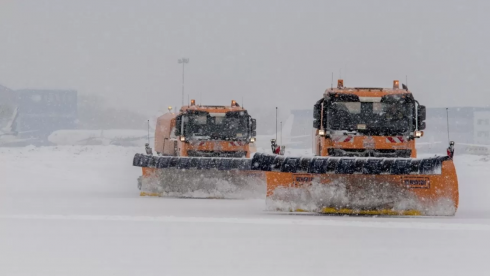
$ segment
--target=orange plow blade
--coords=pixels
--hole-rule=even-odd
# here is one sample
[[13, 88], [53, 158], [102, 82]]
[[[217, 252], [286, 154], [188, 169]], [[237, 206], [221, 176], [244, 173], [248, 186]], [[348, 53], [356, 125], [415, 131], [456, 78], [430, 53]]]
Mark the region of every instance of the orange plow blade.
[[299, 211], [344, 214], [375, 215], [442, 215], [447, 216], [454, 215], [458, 206], [458, 185], [456, 171], [452, 159], [446, 156], [421, 159], [399, 158], [357, 158], [335, 157], [289, 157], [256, 153], [252, 159], [235, 158], [179, 157], [160, 157], [137, 154], [132, 162], [134, 166], [142, 167], [144, 174], [140, 183], [142, 194], [153, 195], [172, 195], [172, 190], [179, 194], [191, 193], [196, 190], [213, 191], [222, 186], [233, 192], [252, 188], [256, 195], [266, 195], [267, 209], [277, 211]]
[[230, 199], [259, 198], [265, 196], [265, 178], [264, 173], [257, 171], [250, 171], [251, 159], [237, 158], [184, 157], [151, 156], [138, 154], [134, 158], [133, 165], [142, 167], [143, 174], [138, 180], [138, 185], [141, 196], [157, 196], [162, 197]]
[[287, 160], [282, 163], [290, 163], [288, 172], [273, 169], [266, 173], [267, 189], [267, 205], [269, 210], [314, 212], [340, 214], [377, 215], [418, 215], [435, 216], [440, 215], [447, 216], [454, 215], [458, 206], [458, 188], [457, 177], [453, 161], [446, 157], [438, 157], [426, 159], [350, 158], [329, 158], [325, 157]]

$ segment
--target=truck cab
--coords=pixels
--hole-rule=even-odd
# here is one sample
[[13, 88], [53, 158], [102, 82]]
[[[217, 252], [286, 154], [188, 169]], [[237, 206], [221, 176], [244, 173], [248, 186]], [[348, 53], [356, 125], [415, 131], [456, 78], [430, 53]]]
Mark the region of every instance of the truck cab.
[[171, 156], [220, 157], [249, 157], [254, 148], [251, 144], [255, 143], [256, 131], [256, 120], [252, 118], [244, 108], [240, 107], [236, 101], [232, 100], [231, 105], [227, 106], [195, 105], [195, 100], [191, 100], [190, 106], [183, 106], [180, 110], [178, 115], [170, 112], [158, 118], [155, 133], [155, 149], [157, 154]]
[[358, 87], [348, 88], [343, 86], [343, 80], [339, 80], [336, 88], [327, 89], [322, 97], [314, 106], [314, 119], [313, 126], [316, 130], [315, 152], [316, 156], [393, 157], [412, 158], [416, 157], [415, 139], [422, 137], [425, 128], [426, 110], [425, 106], [419, 104], [405, 85], [400, 90], [399, 81], [395, 80], [392, 88], [380, 88]]

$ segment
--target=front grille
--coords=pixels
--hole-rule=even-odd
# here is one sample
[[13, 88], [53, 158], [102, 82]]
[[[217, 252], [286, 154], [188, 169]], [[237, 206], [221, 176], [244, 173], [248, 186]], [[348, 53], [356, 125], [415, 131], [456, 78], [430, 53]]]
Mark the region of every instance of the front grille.
[[399, 149], [401, 150], [395, 149], [341, 149], [331, 148], [327, 150], [329, 156], [336, 156], [343, 157], [341, 156], [352, 157], [384, 157], [391, 158], [389, 157], [396, 158], [409, 158], [411, 155], [411, 149]]

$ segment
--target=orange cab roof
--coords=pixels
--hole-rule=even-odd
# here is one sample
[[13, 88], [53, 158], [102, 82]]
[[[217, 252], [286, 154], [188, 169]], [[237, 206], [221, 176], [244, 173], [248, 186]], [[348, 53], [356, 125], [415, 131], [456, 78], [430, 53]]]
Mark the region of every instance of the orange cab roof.
[[338, 86], [335, 88], [330, 88], [325, 91], [324, 95], [333, 93], [352, 94], [362, 97], [380, 97], [391, 94], [412, 94], [408, 89], [403, 89], [399, 88], [399, 81], [395, 79], [393, 88], [366, 87], [343, 87], [343, 80], [338, 80]]
[[336, 88], [332, 88], [334, 89], [328, 89], [325, 91], [325, 95], [330, 93], [334, 93], [353, 94], [362, 97], [380, 97], [391, 94], [410, 94], [411, 92], [407, 90], [401, 89], [379, 88], [340, 88], [342, 89]]
[[190, 106], [185, 106], [181, 107], [180, 112], [183, 112], [189, 110], [194, 110], [203, 111], [211, 113], [225, 113], [229, 111], [236, 111], [245, 110], [245, 109], [239, 106], [214, 106], [196, 105], [192, 105]]

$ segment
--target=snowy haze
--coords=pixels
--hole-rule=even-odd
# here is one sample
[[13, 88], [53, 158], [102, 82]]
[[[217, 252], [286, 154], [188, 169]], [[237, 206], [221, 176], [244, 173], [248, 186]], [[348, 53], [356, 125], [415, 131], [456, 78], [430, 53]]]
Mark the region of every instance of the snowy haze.
[[322, 216], [309, 213], [295, 215], [277, 212], [266, 212], [264, 194], [255, 199], [231, 200], [161, 198], [140, 197], [135, 183], [142, 170], [131, 165], [133, 155], [141, 149], [109, 146], [62, 146], [50, 147], [0, 148], [0, 268], [0, 275], [259, 275], [377, 275], [488, 275], [488, 255], [490, 243], [489, 158], [465, 155], [456, 156], [455, 160], [460, 186], [460, 207], [455, 217], [425, 217], [415, 218], [336, 216]]
[[432, 107], [486, 105], [490, 97], [482, 88], [486, 85], [486, 76], [490, 73], [489, 20], [490, 5], [488, 1], [309, 1], [140, 1], [82, 0], [78, 1], [56, 0], [0, 0], [0, 83], [11, 88], [70, 88], [86, 94], [99, 94], [110, 100], [110, 104], [143, 112], [151, 112], [169, 105], [180, 106], [182, 67], [176, 61], [183, 56], [191, 59], [186, 68], [186, 94], [205, 104], [227, 104], [232, 99], [245, 101], [245, 106], [258, 108], [309, 109], [331, 83], [331, 72], [337, 79], [341, 73], [347, 86], [381, 86], [390, 87], [394, 78], [404, 82], [407, 74], [409, 86], [420, 102]]

